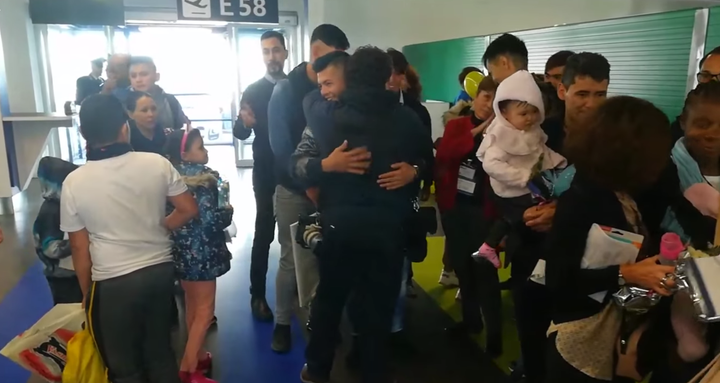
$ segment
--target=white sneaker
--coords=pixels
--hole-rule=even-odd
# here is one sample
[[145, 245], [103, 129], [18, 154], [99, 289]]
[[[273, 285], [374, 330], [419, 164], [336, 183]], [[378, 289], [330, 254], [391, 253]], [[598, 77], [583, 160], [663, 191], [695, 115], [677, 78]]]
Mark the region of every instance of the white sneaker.
[[458, 279], [454, 271], [449, 272], [444, 270], [443, 269], [439, 280], [439, 284], [444, 285], [442, 286], [449, 288], [456, 287], [460, 284], [459, 283]]
[[455, 298], [457, 301], [461, 301], [462, 299], [461, 295], [461, 291], [459, 288], [456, 294]]

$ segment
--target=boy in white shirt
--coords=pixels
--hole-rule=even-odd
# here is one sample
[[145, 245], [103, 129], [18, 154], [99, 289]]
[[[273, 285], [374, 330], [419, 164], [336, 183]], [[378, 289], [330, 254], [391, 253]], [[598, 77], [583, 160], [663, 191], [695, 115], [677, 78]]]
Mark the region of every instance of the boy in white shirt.
[[[97, 346], [108, 369], [108, 378], [114, 383], [179, 383], [178, 369], [171, 342], [174, 271], [169, 232], [182, 226], [197, 215], [197, 204], [171, 163], [158, 154], [133, 152], [129, 144], [129, 131], [126, 114], [120, 101], [110, 95], [96, 95], [84, 100], [80, 114], [81, 132], [88, 144], [87, 163], [69, 175], [63, 183], [61, 201], [61, 229], [69, 234], [73, 262], [83, 294], [88, 318]], [[165, 203], [169, 199], [176, 208], [169, 216], [165, 217]]]

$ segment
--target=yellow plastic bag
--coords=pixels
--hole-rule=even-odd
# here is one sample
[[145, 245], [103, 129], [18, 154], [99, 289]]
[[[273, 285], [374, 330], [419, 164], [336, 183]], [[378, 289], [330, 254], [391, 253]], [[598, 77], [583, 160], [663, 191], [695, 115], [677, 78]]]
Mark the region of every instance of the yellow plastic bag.
[[62, 379], [62, 383], [109, 383], [106, 369], [94, 342], [90, 331], [87, 327], [75, 334], [68, 344], [67, 351], [67, 361], [63, 372]]

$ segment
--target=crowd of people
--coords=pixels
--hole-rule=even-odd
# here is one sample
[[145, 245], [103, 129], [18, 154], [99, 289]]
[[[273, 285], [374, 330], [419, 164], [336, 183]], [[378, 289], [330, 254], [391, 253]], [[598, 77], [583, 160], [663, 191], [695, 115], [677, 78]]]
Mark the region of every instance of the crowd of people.
[[[285, 74], [283, 68], [288, 55], [283, 34], [269, 30], [259, 38], [267, 73], [243, 93], [233, 135], [242, 140], [254, 134], [252, 178], [257, 210], [251, 258], [251, 308], [255, 319], [275, 323], [271, 349], [282, 354], [292, 350], [290, 322], [300, 305], [310, 310], [310, 335], [300, 380], [305, 383], [328, 383], [345, 308], [354, 333], [350, 361], [366, 383], [393, 382], [388, 341], [403, 330], [404, 299], [413, 295], [412, 263], [425, 259], [427, 232], [431, 231], [419, 208], [435, 183], [435, 197], [446, 239], [441, 284], [459, 286], [462, 321], [446, 330], [451, 337], [487, 332], [485, 351], [491, 358], [503, 354], [501, 289], [511, 289], [526, 383], [628, 381], [653, 373], [652, 383], [685, 383], [716, 355], [717, 328], [695, 326], [696, 333], [681, 333], [670, 323], [674, 267], [657, 263], [661, 234], [675, 232], [698, 250], [712, 243], [720, 196], [720, 49], [716, 48], [701, 60], [697, 87], [688, 94], [683, 110], [673, 123], [653, 103], [630, 96], [608, 97], [611, 63], [599, 53], [561, 51], [549, 57], [542, 79], [528, 72], [528, 51], [522, 39], [507, 33], [489, 43], [481, 64], [489, 71], [474, 94], [461, 90], [455, 105], [445, 116], [445, 135], [432, 145], [430, 115], [422, 104], [421, 79], [401, 52], [364, 45], [349, 55], [350, 41], [339, 28], [325, 23], [312, 31], [310, 60]], [[212, 356], [202, 348], [205, 335], [214, 318], [216, 279], [229, 271], [231, 258], [223, 231], [232, 222], [233, 208], [220, 196], [218, 174], [206, 166], [209, 158], [199, 131], [192, 128], [178, 101], [155, 84], [159, 78], [152, 58], [115, 55], [108, 60], [107, 81], [97, 83], [95, 70], [79, 91], [81, 133], [87, 142], [87, 164], [77, 167], [54, 158], [43, 158], [38, 169], [45, 200], [33, 230], [55, 303], [84, 302], [96, 342], [112, 383], [157, 382], [210, 383]], [[592, 269], [582, 263], [593, 224], [640, 234], [644, 239], [636, 262]], [[631, 324], [611, 302], [611, 295], [626, 284], [650, 289], [665, 297], [661, 304]], [[184, 293], [188, 339], [178, 367], [169, 336], [178, 317], [173, 287], [177, 280]], [[294, 243], [291, 224], [318, 211], [322, 245], [302, 250]], [[281, 250], [274, 313], [266, 301], [268, 257], [276, 226]], [[694, 335], [695, 352], [678, 353], [678, 345]], [[511, 280], [501, 285], [497, 269], [511, 265]], [[533, 278], [539, 263], [545, 265], [544, 284]], [[460, 84], [477, 67], [468, 67], [460, 72]], [[308, 291], [298, 291], [298, 275], [307, 282]]]

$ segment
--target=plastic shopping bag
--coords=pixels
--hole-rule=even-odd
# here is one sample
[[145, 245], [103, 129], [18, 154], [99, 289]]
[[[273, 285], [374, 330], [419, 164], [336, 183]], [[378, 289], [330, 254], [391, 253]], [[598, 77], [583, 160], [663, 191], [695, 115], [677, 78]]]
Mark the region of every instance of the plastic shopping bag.
[[67, 362], [62, 377], [62, 383], [109, 383], [105, 367], [94, 342], [90, 330], [87, 328], [75, 334], [68, 344], [67, 353]]
[[82, 325], [85, 320], [85, 313], [80, 304], [61, 304], [54, 307], [29, 329], [12, 340], [0, 351], [1, 354], [28, 370], [39, 375], [50, 382], [62, 383], [62, 375], [67, 359], [67, 348], [68, 344], [75, 334], [82, 329]]

